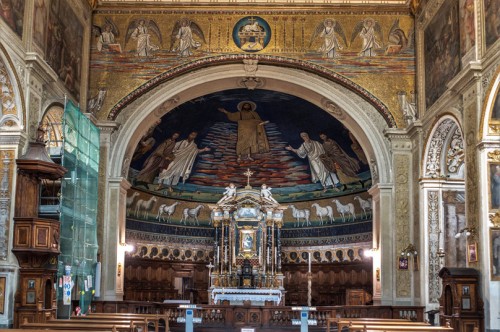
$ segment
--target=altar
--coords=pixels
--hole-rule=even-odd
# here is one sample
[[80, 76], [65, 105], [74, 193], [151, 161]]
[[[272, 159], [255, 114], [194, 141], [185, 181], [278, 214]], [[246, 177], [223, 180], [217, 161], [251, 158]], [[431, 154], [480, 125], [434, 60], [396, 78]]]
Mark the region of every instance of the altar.
[[212, 288], [210, 297], [212, 304], [221, 304], [225, 301], [229, 301], [229, 305], [243, 305], [245, 301], [249, 301], [252, 306], [264, 306], [267, 302], [271, 302], [275, 305], [284, 305], [284, 292], [279, 289], [268, 289], [264, 288], [252, 289], [226, 288]]
[[212, 304], [219, 304], [227, 300], [232, 305], [241, 305], [250, 301], [251, 305], [263, 305], [267, 302], [276, 305], [284, 305], [284, 297], [285, 291], [283, 285], [284, 276], [281, 270], [281, 233], [284, 211], [287, 207], [281, 205], [272, 197], [271, 190], [266, 184], [262, 184], [259, 189], [255, 189], [250, 186], [249, 180], [252, 173], [247, 169], [247, 186], [240, 189], [233, 184], [229, 184], [222, 198], [214, 205], [209, 205], [211, 212], [212, 224], [215, 229], [214, 236], [214, 262], [210, 264], [208, 296]]

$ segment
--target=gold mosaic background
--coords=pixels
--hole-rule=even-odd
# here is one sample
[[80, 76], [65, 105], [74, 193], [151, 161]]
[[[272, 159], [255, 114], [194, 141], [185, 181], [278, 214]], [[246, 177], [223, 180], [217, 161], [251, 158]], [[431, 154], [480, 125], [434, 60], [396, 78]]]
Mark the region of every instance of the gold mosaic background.
[[[392, 10], [374, 12], [368, 8], [361, 13], [359, 7], [357, 11], [327, 9], [318, 7], [290, 9], [280, 8], [270, 9], [259, 9], [254, 6], [220, 10], [197, 7], [165, 10], [156, 8], [141, 11], [133, 9], [126, 10], [102, 9], [95, 12], [93, 20], [95, 26], [103, 28], [107, 21], [113, 22], [118, 32], [115, 42], [121, 45], [122, 53], [99, 52], [96, 47], [97, 37], [93, 37], [91, 47], [90, 80], [90, 94], [95, 95], [100, 87], [106, 88], [108, 92], [102, 108], [97, 117], [104, 120], [112, 108], [124, 97], [154, 77], [174, 67], [187, 64], [198, 59], [223, 54], [264, 54], [303, 60], [322, 66], [351, 80], [365, 89], [386, 105], [396, 120], [398, 126], [404, 126], [397, 99], [397, 91], [404, 91], [409, 93], [415, 89], [415, 69], [414, 52], [412, 39], [413, 19], [407, 12]], [[234, 27], [240, 19], [249, 16], [259, 17], [268, 23], [272, 34], [267, 47], [255, 53], [248, 53], [240, 49], [233, 40], [232, 33]], [[195, 34], [194, 39], [202, 44], [191, 56], [182, 57], [170, 48], [175, 35], [176, 21], [186, 18], [198, 25], [205, 38], [205, 43]], [[150, 57], [136, 56], [136, 42], [130, 38], [126, 41], [127, 31], [135, 20], [144, 19], [154, 22], [158, 28], [159, 35], [150, 27], [151, 43], [159, 47]], [[343, 30], [347, 43], [338, 35], [342, 49], [339, 57], [332, 59], [326, 58], [318, 51], [323, 41], [316, 31], [322, 27], [325, 19], [334, 19]], [[381, 32], [376, 34], [380, 47], [375, 57], [359, 56], [363, 41], [356, 32], [362, 22], [371, 17]], [[389, 37], [395, 23], [408, 40], [407, 47], [403, 53], [386, 54], [391, 43]]]

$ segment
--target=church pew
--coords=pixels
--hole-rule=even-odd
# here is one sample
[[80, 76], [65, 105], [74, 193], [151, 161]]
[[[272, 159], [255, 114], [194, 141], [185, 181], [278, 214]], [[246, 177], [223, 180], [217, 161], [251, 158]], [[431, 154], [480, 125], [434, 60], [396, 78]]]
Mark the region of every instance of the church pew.
[[[338, 317], [336, 318], [328, 318], [327, 321], [327, 332], [330, 332], [330, 328], [333, 324], [333, 326], [337, 326], [338, 331], [340, 332], [341, 331], [343, 327], [348, 327], [351, 321], [355, 324], [358, 322], [366, 323], [377, 322], [381, 322], [379, 323], [386, 322], [403, 322], [401, 323], [411, 322], [410, 320], [404, 319], [381, 318], [348, 318]], [[341, 323], [340, 327], [339, 323]]]
[[169, 325], [168, 317], [166, 314], [162, 315], [158, 314], [147, 314], [125, 313], [89, 313], [84, 316], [72, 316], [71, 319], [79, 320], [110, 321], [114, 321], [122, 319], [130, 320], [135, 323], [135, 326], [144, 326], [144, 331], [147, 331], [147, 327], [151, 324], [155, 327], [155, 332], [159, 331], [160, 320], [164, 320], [165, 324], [165, 330], [168, 331]]
[[416, 322], [408, 320], [384, 319], [380, 319], [372, 318], [374, 319], [366, 318], [361, 318], [353, 319], [355, 318], [350, 319], [346, 318], [347, 319], [340, 319], [337, 323], [338, 331], [342, 331], [343, 327], [348, 327], [352, 325], [362, 325], [366, 324], [371, 325], [399, 326], [432, 326], [428, 323], [422, 322]]
[[450, 327], [432, 326], [410, 325], [406, 326], [396, 325], [373, 325], [367, 324], [355, 325], [353, 324], [348, 327], [350, 332], [422, 332], [445, 331], [455, 331]]
[[59, 320], [51, 320], [43, 323], [27, 322], [20, 325], [20, 329], [54, 330], [61, 330], [94, 331], [123, 332], [135, 332], [134, 324], [116, 324], [112, 322], [108, 323], [103, 322], [81, 321]]
[[[25, 328], [27, 329], [20, 328], [16, 328], [18, 329], [0, 329], [0, 332], [39, 332], [42, 330], [40, 329], [39, 328], [33, 329]], [[45, 329], [42, 331], [47, 332], [53, 332], [51, 331], [58, 332], [75, 332], [75, 330], [59, 330], [61, 329], [53, 330], [49, 329]], [[92, 330], [95, 332], [109, 332], [109, 330]]]

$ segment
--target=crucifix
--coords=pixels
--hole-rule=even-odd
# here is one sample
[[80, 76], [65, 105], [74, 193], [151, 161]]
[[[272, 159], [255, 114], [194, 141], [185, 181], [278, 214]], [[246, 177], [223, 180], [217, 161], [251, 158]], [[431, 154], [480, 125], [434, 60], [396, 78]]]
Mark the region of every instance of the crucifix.
[[213, 262], [209, 262], [209, 264], [205, 266], [208, 268], [209, 268], [209, 280], [210, 286], [211, 288], [211, 282], [212, 284], [211, 278], [211, 274], [212, 268], [216, 267], [211, 263]]
[[245, 188], [246, 189], [251, 189], [252, 187], [250, 185], [249, 181], [250, 177], [255, 173], [249, 170], [251, 169], [247, 168], [247, 171], [244, 173], [243, 174], [247, 176], [247, 184]]

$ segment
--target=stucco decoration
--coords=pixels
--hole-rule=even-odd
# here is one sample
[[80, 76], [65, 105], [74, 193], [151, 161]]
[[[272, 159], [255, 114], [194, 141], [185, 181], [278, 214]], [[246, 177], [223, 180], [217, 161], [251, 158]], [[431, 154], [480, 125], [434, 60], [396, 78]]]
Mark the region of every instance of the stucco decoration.
[[2, 163], [2, 177], [0, 183], [0, 260], [6, 260], [8, 255], [8, 241], [9, 235], [8, 235], [10, 215], [11, 187], [11, 176], [13, 164], [12, 163], [12, 159], [13, 153], [9, 151], [2, 151], [0, 155]]
[[428, 285], [429, 299], [429, 303], [439, 303], [439, 299], [441, 291], [440, 288], [439, 271], [441, 267], [440, 264], [440, 259], [437, 254], [439, 247], [439, 237], [440, 233], [439, 220], [439, 206], [438, 191], [429, 191], [427, 196], [428, 212], [428, 233], [429, 243], [428, 247], [429, 253], [429, 268], [428, 273], [429, 281]]
[[[410, 239], [410, 232], [409, 187], [409, 179], [410, 159], [408, 155], [398, 154], [394, 156], [395, 178], [395, 196], [399, 198], [396, 202], [396, 232], [395, 230], [396, 238], [395, 237], [396, 244], [396, 255], [411, 242]], [[405, 270], [397, 270], [396, 279], [396, 295], [399, 297], [411, 297], [411, 279], [409, 271]]]
[[456, 125], [454, 120], [450, 118], [446, 118], [438, 123], [436, 127], [428, 144], [428, 146], [425, 161], [425, 168], [424, 173], [425, 177], [436, 178], [442, 176], [444, 171], [446, 171], [446, 168], [443, 168], [442, 161], [442, 152], [445, 147], [446, 139], [450, 133], [451, 129]]
[[447, 172], [450, 176], [463, 178], [463, 170], [465, 154], [464, 153], [464, 149], [463, 136], [459, 127], [457, 127], [451, 136], [446, 154], [446, 160]]
[[7, 114], [15, 115], [17, 114], [17, 110], [14, 92], [12, 82], [7, 71], [6, 66], [0, 57], [0, 87], [1, 91], [0, 102], [1, 100], [0, 107], [0, 116], [9, 115]]

